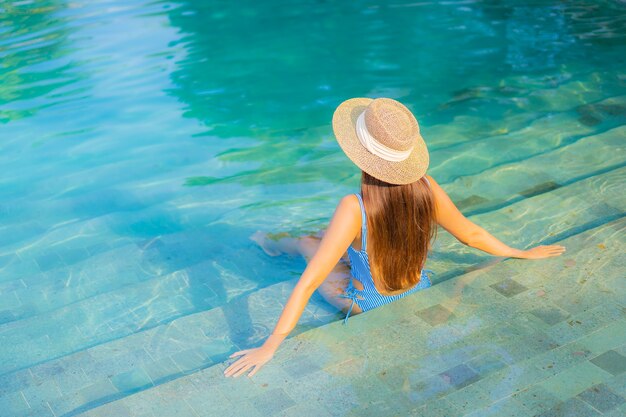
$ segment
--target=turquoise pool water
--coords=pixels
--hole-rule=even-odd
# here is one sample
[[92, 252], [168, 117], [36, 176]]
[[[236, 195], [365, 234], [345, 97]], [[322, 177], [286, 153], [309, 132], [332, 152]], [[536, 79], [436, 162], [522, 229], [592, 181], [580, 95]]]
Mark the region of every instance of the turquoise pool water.
[[[330, 122], [334, 108], [347, 97], [389, 97], [402, 101], [416, 114], [431, 153], [431, 173], [465, 213], [508, 244], [520, 246], [555, 242], [624, 216], [618, 185], [623, 178], [626, 107], [626, 18], [622, 1], [438, 1], [385, 3], [305, 1], [298, 2], [82, 1], [5, 1], [0, 4], [0, 375], [0, 403], [9, 415], [73, 415], [222, 361], [231, 352], [261, 341], [273, 327], [292, 286], [305, 265], [301, 258], [269, 257], [248, 238], [257, 230], [299, 235], [323, 228], [340, 197], [358, 189], [359, 173], [334, 143]], [[446, 281], [494, 260], [458, 244], [443, 233], [427, 266], [436, 271], [435, 282]], [[574, 202], [564, 197], [553, 205], [505, 215], [514, 203], [597, 177], [598, 187], [593, 201]], [[315, 294], [295, 334], [338, 319], [341, 315]], [[129, 354], [116, 359], [117, 366], [103, 363], [134, 340], [133, 361], [143, 354], [158, 365], [128, 371]], [[198, 321], [197, 334], [178, 332], [172, 323], [187, 323]], [[72, 393], [99, 380], [105, 381], [77, 400]], [[47, 381], [33, 389], [31, 378]]]

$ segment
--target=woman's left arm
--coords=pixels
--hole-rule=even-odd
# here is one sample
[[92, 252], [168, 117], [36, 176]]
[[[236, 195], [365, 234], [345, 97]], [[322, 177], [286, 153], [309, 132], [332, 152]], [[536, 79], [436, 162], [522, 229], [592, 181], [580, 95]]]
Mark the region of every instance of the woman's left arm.
[[314, 291], [319, 287], [338, 262], [353, 241], [361, 227], [359, 203], [355, 195], [350, 195], [343, 198], [338, 205], [317, 251], [309, 263], [292, 292], [272, 333], [261, 347], [235, 352], [229, 357], [242, 356], [224, 371], [225, 376], [239, 376], [254, 367], [248, 376], [252, 376], [266, 363], [272, 358], [274, 353], [282, 342], [295, 327], [299, 320], [305, 307]]

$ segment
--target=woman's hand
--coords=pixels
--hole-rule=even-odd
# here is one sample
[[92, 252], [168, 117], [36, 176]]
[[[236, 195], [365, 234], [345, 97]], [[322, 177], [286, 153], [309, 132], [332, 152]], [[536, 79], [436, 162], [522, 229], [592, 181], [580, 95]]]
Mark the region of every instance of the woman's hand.
[[239, 351], [232, 354], [230, 358], [238, 356], [243, 356], [233, 363], [223, 372], [226, 377], [232, 376], [236, 378], [252, 368], [252, 371], [246, 376], [250, 377], [254, 375], [264, 364], [271, 360], [276, 349], [265, 345], [262, 345], [261, 347]]
[[514, 256], [516, 257], [526, 259], [537, 259], [558, 256], [565, 252], [565, 247], [560, 245], [541, 245], [521, 252], [519, 256]]

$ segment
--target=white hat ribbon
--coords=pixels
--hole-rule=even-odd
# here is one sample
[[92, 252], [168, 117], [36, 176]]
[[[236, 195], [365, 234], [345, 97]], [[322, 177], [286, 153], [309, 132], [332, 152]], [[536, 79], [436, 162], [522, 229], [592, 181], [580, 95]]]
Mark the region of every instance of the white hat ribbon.
[[367, 129], [365, 122], [365, 111], [357, 118], [356, 129], [357, 137], [363, 146], [371, 153], [385, 160], [392, 162], [398, 162], [403, 161], [408, 158], [413, 150], [413, 146], [405, 151], [401, 151], [390, 148], [381, 143], [372, 136]]

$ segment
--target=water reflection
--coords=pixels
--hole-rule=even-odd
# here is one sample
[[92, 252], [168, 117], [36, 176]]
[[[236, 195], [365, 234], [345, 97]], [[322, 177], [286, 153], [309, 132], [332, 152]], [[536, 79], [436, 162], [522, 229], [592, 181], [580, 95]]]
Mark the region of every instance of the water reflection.
[[[247, 2], [220, 7], [183, 0], [180, 6], [168, 12], [170, 22], [183, 33], [180, 43], [188, 54], [171, 77], [175, 85], [169, 92], [186, 104], [185, 115], [203, 121], [211, 134], [220, 137], [251, 137], [255, 141], [244, 148], [228, 149], [215, 157], [221, 162], [241, 164], [241, 169], [233, 175], [215, 176], [198, 175], [187, 177], [186, 185], [211, 185], [221, 182], [248, 185], [298, 183], [324, 180], [333, 183], [349, 178], [352, 167], [346, 159], [332, 157], [338, 149], [333, 143], [330, 121], [335, 106], [347, 97], [383, 95], [402, 100], [411, 107], [424, 127], [437, 123], [449, 123], [461, 113], [482, 118], [489, 127], [479, 126], [470, 133], [477, 137], [521, 128], [530, 119], [519, 117], [513, 126], [502, 126], [502, 119], [532, 113], [533, 109], [523, 105], [538, 84], [545, 88], [559, 86], [575, 75], [581, 58], [599, 61], [598, 40], [623, 38], [611, 2], [597, 8], [596, 2], [540, 3], [523, 6], [501, 1], [456, 4], [452, 2], [400, 3], [389, 5], [339, 4], [315, 1], [298, 8], [278, 8]], [[523, 75], [523, 83], [509, 82], [518, 74]]]
[[67, 17], [62, 17], [61, 13], [69, 7], [65, 2], [50, 0], [30, 3], [20, 2], [4, 2], [0, 8], [0, 29], [3, 33], [3, 38], [0, 44], [0, 58], [2, 62], [0, 69], [0, 122], [7, 123], [11, 121], [35, 115], [39, 109], [49, 106], [63, 98], [67, 99], [68, 92], [56, 92], [55, 96], [44, 101], [30, 102], [28, 100], [44, 97], [79, 80], [82, 77], [73, 70], [74, 66], [69, 56], [72, 51], [70, 37], [73, 31]]

